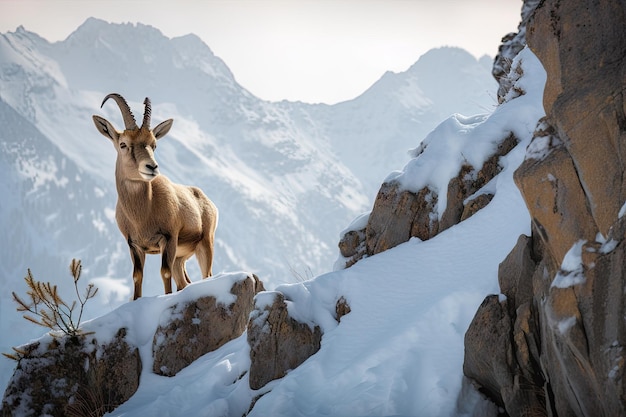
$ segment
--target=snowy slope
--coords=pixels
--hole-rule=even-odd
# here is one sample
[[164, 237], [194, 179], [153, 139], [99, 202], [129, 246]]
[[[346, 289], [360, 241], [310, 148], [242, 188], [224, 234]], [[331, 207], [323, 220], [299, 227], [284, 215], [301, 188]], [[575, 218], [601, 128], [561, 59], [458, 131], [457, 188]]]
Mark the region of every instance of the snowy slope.
[[[464, 390], [462, 379], [463, 343], [464, 334], [479, 305], [488, 293], [498, 293], [497, 267], [515, 244], [519, 234], [530, 234], [530, 219], [523, 200], [513, 181], [513, 173], [522, 161], [538, 119], [543, 116], [542, 99], [545, 73], [536, 57], [527, 48], [515, 59], [522, 64], [524, 75], [516, 85], [527, 94], [500, 106], [481, 123], [431, 138], [449, 146], [472, 130], [490, 132], [501, 137], [512, 131], [522, 142], [502, 160], [504, 170], [494, 179], [495, 197], [489, 205], [467, 220], [424, 242], [415, 239], [388, 251], [360, 261], [351, 268], [325, 275], [302, 285], [307, 290], [284, 286], [279, 288], [305, 306], [332, 302], [340, 294], [345, 295], [353, 310], [337, 327], [325, 333], [320, 352], [273, 386], [271, 391], [256, 403], [250, 416], [376, 415], [457, 416], [468, 414], [476, 407], [487, 407], [476, 415], [497, 415], [471, 390]], [[422, 174], [414, 166], [417, 158], [409, 162], [404, 170], [405, 175]], [[302, 298], [314, 298], [313, 302], [303, 302]]]
[[[0, 36], [0, 161], [3, 172], [0, 189], [5, 197], [0, 203], [0, 230], [6, 238], [0, 261], [0, 281], [7, 290], [0, 297], [1, 352], [40, 334], [41, 329], [24, 325], [10, 298], [11, 290], [22, 294], [26, 287], [21, 279], [30, 267], [37, 279], [54, 281], [65, 295], [72, 290], [67, 267], [72, 257], [83, 259], [83, 281], [93, 281], [101, 290], [87, 314], [89, 319], [112, 310], [130, 298], [130, 263], [126, 246], [115, 225], [114, 152], [109, 142], [95, 131], [90, 115], [99, 113], [121, 127], [119, 111], [109, 102], [102, 110], [98, 106], [105, 95], [116, 90], [126, 96], [136, 115], [142, 111], [141, 102], [146, 95], [152, 97], [154, 122], [174, 117], [174, 128], [158, 147], [157, 156], [163, 172], [177, 182], [200, 185], [221, 210], [214, 271], [247, 270], [257, 273], [269, 288], [329, 271], [335, 259], [338, 234], [353, 217], [368, 207], [382, 178], [406, 159], [406, 149], [414, 147], [439, 120], [455, 111], [477, 112], [494, 102], [490, 95], [459, 109], [458, 87], [471, 84], [476, 91], [496, 90], [485, 64], [456, 49], [445, 48], [436, 53], [436, 63], [425, 69], [413, 68], [402, 74], [387, 74], [360, 98], [333, 106], [286, 102], [270, 103], [257, 99], [238, 84], [226, 65], [194, 35], [168, 39], [156, 29], [145, 25], [111, 24], [91, 18], [63, 42], [50, 43], [23, 28]], [[421, 80], [429, 79], [428, 71], [440, 71], [450, 59], [455, 59], [448, 84], [455, 85], [427, 97]], [[143, 295], [162, 294], [157, 257], [149, 257]], [[6, 385], [13, 363], [0, 358], [0, 386]], [[192, 280], [197, 279], [197, 267], [193, 259], [188, 263]], [[385, 158], [390, 147], [396, 156]]]
[[[440, 134], [431, 136], [429, 141], [450, 145], [465, 137], [480, 146], [491, 139], [480, 135], [471, 138], [471, 131], [489, 132], [501, 137], [513, 132], [522, 142], [501, 161], [504, 169], [494, 180], [495, 197], [489, 205], [467, 220], [424, 242], [415, 239], [385, 252], [360, 261], [351, 268], [328, 273], [306, 282], [282, 285], [277, 288], [290, 300], [290, 314], [298, 319], [318, 323], [324, 331], [321, 350], [286, 376], [255, 392], [248, 388], [249, 351], [245, 335], [202, 357], [174, 377], [157, 377], [145, 366], [138, 393], [109, 415], [116, 416], [154, 415], [241, 416], [247, 411], [251, 400], [261, 394], [249, 416], [385, 416], [394, 415], [433, 416], [497, 415], [497, 410], [463, 381], [462, 370], [464, 334], [478, 306], [487, 294], [498, 291], [497, 267], [517, 241], [519, 234], [530, 232], [530, 220], [522, 198], [513, 181], [513, 173], [523, 160], [536, 123], [543, 114], [541, 103], [545, 73], [536, 57], [526, 48], [516, 59], [522, 66], [525, 75], [516, 83], [527, 94], [504, 103], [472, 127], [464, 126], [456, 131], [438, 128]], [[123, 306], [124, 317], [134, 317], [166, 307], [173, 297], [184, 297], [185, 292], [178, 295], [148, 299]], [[106, 329], [109, 322], [111, 335], [120, 324], [114, 313], [88, 323], [87, 329]], [[352, 308], [338, 325], [332, 314], [335, 302], [343, 294]], [[140, 330], [149, 336], [156, 324], [152, 314], [140, 321], [148, 324]], [[425, 153], [405, 165], [404, 176], [416, 172], [415, 161], [432, 154]], [[152, 339], [146, 336], [143, 349], [149, 351]], [[214, 285], [206, 282], [193, 285], [199, 288]]]

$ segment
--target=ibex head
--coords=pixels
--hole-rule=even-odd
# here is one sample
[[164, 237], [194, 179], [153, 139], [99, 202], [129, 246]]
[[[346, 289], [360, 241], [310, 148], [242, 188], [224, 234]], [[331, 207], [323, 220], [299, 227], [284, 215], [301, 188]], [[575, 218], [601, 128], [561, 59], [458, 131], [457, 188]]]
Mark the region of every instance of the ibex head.
[[120, 108], [125, 126], [124, 132], [116, 130], [110, 122], [100, 116], [94, 115], [93, 120], [98, 131], [113, 142], [118, 154], [117, 161], [117, 168], [122, 170], [122, 174], [126, 179], [150, 181], [159, 175], [158, 165], [154, 157], [157, 141], [168, 133], [173, 123], [173, 119], [169, 119], [157, 125], [154, 129], [150, 129], [151, 105], [149, 98], [144, 99], [145, 110], [141, 128], [139, 128], [126, 100], [120, 94], [112, 93], [105, 97], [101, 106], [111, 97]]

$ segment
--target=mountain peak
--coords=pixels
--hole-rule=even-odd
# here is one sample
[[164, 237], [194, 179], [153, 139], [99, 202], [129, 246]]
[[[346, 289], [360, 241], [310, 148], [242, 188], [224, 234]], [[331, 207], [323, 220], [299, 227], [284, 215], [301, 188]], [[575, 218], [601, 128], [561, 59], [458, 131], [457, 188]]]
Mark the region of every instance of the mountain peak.
[[48, 41], [37, 34], [26, 29], [23, 25], [19, 25], [14, 32], [9, 32], [5, 35], [11, 35], [17, 38], [22, 39], [27, 39], [32, 42], [34, 42], [40, 45], [49, 43]]
[[[180, 80], [175, 84], [178, 90], [187, 86], [192, 89], [200, 85], [215, 82], [231, 86], [235, 84], [234, 77], [222, 60], [215, 56], [209, 47], [197, 36], [189, 35], [173, 38], [166, 37], [158, 28], [140, 23], [111, 23], [101, 19], [90, 17], [65, 40], [54, 44], [53, 58], [62, 64], [64, 73], [73, 88], [101, 91], [123, 91], [132, 96], [143, 96], [157, 90], [165, 97], [168, 90], [175, 96], [173, 80]], [[104, 71], [103, 68], [115, 66], [115, 71]], [[104, 78], [95, 76], [104, 72], [109, 74]]]
[[407, 72], [415, 72], [423, 71], [426, 69], [432, 69], [433, 66], [448, 68], [452, 66], [467, 66], [476, 65], [477, 59], [467, 51], [458, 47], [444, 46], [446, 47], [434, 48], [428, 51], [419, 58], [416, 63], [411, 66]]
[[161, 31], [149, 25], [145, 25], [140, 23], [116, 23], [108, 22], [99, 18], [89, 17], [74, 32], [70, 34], [66, 40], [72, 46], [80, 45], [84, 43], [90, 43], [95, 39], [110, 41], [134, 39], [139, 36], [143, 38], [148, 38], [154, 41], [163, 40], [167, 39]]

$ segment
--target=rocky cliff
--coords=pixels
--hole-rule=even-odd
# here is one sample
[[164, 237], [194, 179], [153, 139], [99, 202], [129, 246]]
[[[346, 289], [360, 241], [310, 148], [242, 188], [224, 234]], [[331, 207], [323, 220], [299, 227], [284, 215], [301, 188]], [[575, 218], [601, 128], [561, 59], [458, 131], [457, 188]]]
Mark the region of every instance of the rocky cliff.
[[626, 340], [624, 291], [626, 282], [625, 209], [626, 117], [624, 99], [626, 56], [626, 9], [622, 1], [612, 0], [603, 2], [546, 0], [539, 3], [529, 18], [526, 33], [528, 45], [541, 61], [547, 73], [543, 102], [546, 116], [538, 126], [523, 163], [516, 172], [515, 179], [532, 219], [532, 236], [521, 236], [515, 248], [499, 267], [500, 294], [487, 297], [480, 307], [466, 335], [464, 372], [490, 398], [512, 416], [611, 416], [626, 415], [626, 404], [624, 347]]

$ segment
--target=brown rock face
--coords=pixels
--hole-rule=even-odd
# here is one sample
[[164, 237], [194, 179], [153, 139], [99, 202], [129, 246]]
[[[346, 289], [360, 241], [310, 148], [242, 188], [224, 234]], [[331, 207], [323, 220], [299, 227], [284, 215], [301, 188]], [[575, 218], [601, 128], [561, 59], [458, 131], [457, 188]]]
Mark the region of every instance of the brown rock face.
[[581, 239], [589, 241], [595, 240], [597, 229], [589, 208], [587, 199], [580, 183], [577, 170], [566, 148], [561, 141], [554, 137], [554, 129], [547, 127], [550, 133], [536, 132], [534, 140], [544, 140], [547, 155], [539, 159], [527, 158], [515, 173], [514, 179], [525, 200], [533, 220], [553, 259], [560, 262], [574, 243]]
[[249, 377], [250, 388], [255, 390], [260, 388], [275, 379], [282, 378], [290, 370], [294, 369], [320, 349], [322, 333], [319, 326], [311, 327], [307, 324], [301, 323], [289, 316], [287, 304], [281, 292], [263, 294], [267, 296], [274, 295], [273, 303], [254, 310], [250, 317], [247, 336], [250, 347], [250, 353], [251, 363]]
[[38, 342], [25, 348], [26, 353], [17, 365], [17, 369], [6, 390], [2, 403], [1, 415], [49, 415], [53, 416], [82, 415], [100, 416], [112, 410], [130, 398], [137, 389], [142, 366], [137, 348], [131, 346], [125, 341], [126, 329], [120, 329], [115, 338], [107, 344], [99, 345], [96, 339], [88, 336], [56, 338], [45, 348]]
[[494, 196], [492, 193], [488, 193], [477, 195], [477, 196], [468, 200], [464, 207], [462, 212], [460, 221], [465, 220], [475, 214], [490, 203]]
[[435, 235], [439, 229], [438, 220], [433, 216], [437, 201], [437, 194], [428, 188], [424, 188], [417, 193], [402, 190], [397, 182], [383, 183], [375, 200], [373, 209], [370, 215], [366, 230], [366, 251], [369, 256], [384, 251], [407, 241], [412, 237], [417, 237], [425, 241]]
[[153, 369], [154, 373], [167, 376], [172, 376], [201, 356], [218, 348], [242, 334], [246, 328], [249, 316], [254, 304], [253, 299], [256, 293], [262, 290], [262, 284], [255, 275], [251, 275], [245, 280], [236, 282], [230, 291], [236, 298], [234, 302], [229, 305], [218, 304], [214, 296], [203, 297], [184, 305], [176, 305], [172, 307], [177, 318], [171, 321], [165, 326], [159, 326], [154, 336], [153, 347], [154, 364]]
[[479, 309], [467, 333], [464, 372], [491, 398], [505, 409], [508, 415], [591, 416], [626, 416], [625, 358], [626, 336], [626, 309], [624, 293], [626, 286], [626, 216], [618, 217], [626, 198], [625, 167], [626, 111], [623, 98], [626, 76], [626, 7], [622, 1], [610, 0], [602, 2], [545, 0], [538, 5], [527, 30], [528, 44], [547, 70], [544, 104], [546, 115], [535, 134], [524, 162], [515, 174], [515, 180], [522, 193], [532, 219], [532, 237], [522, 237], [499, 269], [500, 288], [506, 299], [489, 296]]
[[371, 256], [389, 249], [407, 241], [412, 237], [427, 240], [474, 214], [489, 203], [494, 195], [486, 193], [471, 197], [501, 171], [500, 158], [512, 150], [519, 143], [513, 134], [500, 139], [496, 151], [478, 169], [468, 164], [462, 166], [457, 176], [451, 179], [448, 184], [446, 209], [439, 220], [436, 209], [438, 200], [438, 194], [426, 186], [417, 193], [402, 189], [397, 180], [383, 183], [377, 195], [365, 229], [346, 233], [339, 242], [340, 252], [345, 259], [347, 268], [366, 256]]
[[581, 186], [587, 198], [591, 212], [600, 232], [606, 235], [614, 222], [626, 196], [624, 177], [624, 168], [626, 160], [626, 148], [622, 145], [626, 137], [626, 120], [623, 95], [625, 81], [626, 35], [623, 30], [626, 19], [626, 8], [622, 2], [616, 0], [599, 3], [594, 1], [567, 1], [544, 1], [537, 10], [527, 34], [529, 46], [541, 61], [548, 75], [544, 94], [544, 106], [550, 125], [554, 126], [559, 137], [564, 144], [578, 172]]

